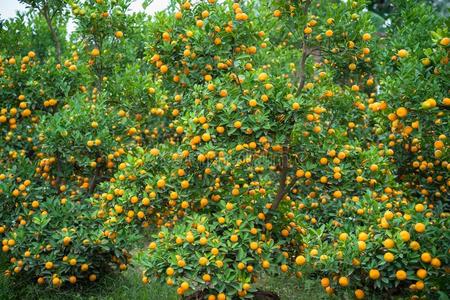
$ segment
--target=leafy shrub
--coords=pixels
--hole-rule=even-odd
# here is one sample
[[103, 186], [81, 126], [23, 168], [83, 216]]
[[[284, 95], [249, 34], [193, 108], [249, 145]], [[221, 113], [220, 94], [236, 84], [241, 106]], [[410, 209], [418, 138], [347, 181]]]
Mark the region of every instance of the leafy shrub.
[[253, 284], [256, 278], [265, 272], [269, 274], [280, 273], [279, 264], [282, 272], [287, 272], [288, 268], [286, 264], [287, 257], [283, 256], [279, 247], [271, 237], [271, 232], [264, 227], [264, 222], [258, 218], [255, 212], [242, 210], [228, 205], [215, 215], [194, 214], [189, 216], [181, 223], [175, 224], [173, 228], [163, 227], [154, 237], [154, 241], [149, 244], [149, 255], [143, 257], [139, 262], [148, 270], [143, 279], [144, 283], [148, 283], [155, 274], [160, 274], [157, 279], [168, 285], [177, 287], [177, 293], [181, 295], [188, 293], [192, 290], [200, 290], [203, 296], [212, 295], [238, 294], [242, 296], [255, 291]]
[[[448, 215], [440, 205], [435, 206], [416, 193], [413, 183], [418, 174], [403, 171], [401, 159], [409, 158], [385, 131], [387, 112], [394, 110], [401, 116], [395, 101], [387, 101], [390, 92], [407, 85], [380, 79], [392, 67], [384, 61], [395, 38], [377, 38], [371, 17], [360, 3], [353, 2], [314, 6], [309, 2], [284, 4], [268, 1], [259, 7], [257, 2], [215, 4], [211, 2], [194, 4], [183, 2], [173, 16], [162, 13], [156, 18], [149, 60], [161, 83], [154, 90], [169, 95], [154, 113], [169, 125], [163, 133], [167, 140], [133, 152], [100, 202], [103, 216], [116, 215], [125, 223], [154, 224], [163, 227], [140, 260], [147, 268], [144, 283], [155, 278], [177, 288], [178, 293], [219, 299], [249, 296], [256, 291], [251, 287], [257, 277], [246, 270], [234, 273], [239, 262], [235, 260], [220, 272], [213, 266], [199, 266], [198, 257], [205, 256], [213, 245], [209, 238], [203, 247], [195, 235], [199, 224], [221, 231], [216, 219], [226, 213], [222, 210], [227, 204], [250, 212], [262, 222], [258, 227], [266, 234], [270, 231], [270, 243], [284, 254], [283, 259], [268, 256], [268, 263], [297, 274], [320, 278], [326, 292], [332, 294], [351, 287], [359, 299], [367, 293], [390, 293], [411, 291], [415, 294], [432, 294], [445, 288], [441, 279], [446, 277], [446, 247], [431, 246], [448, 225]], [[248, 250], [248, 240], [239, 235], [235, 248]], [[426, 122], [432, 131], [427, 136], [442, 135], [442, 128]], [[443, 93], [440, 76], [429, 92]], [[394, 64], [412, 59], [401, 51]], [[223, 244], [230, 243], [226, 232], [218, 240]], [[194, 234], [194, 242], [185, 241], [188, 230]], [[252, 219], [250, 215], [238, 216], [233, 221]], [[258, 258], [246, 252], [253, 265]], [[264, 248], [263, 255], [271, 255], [272, 250]], [[205, 282], [204, 274], [211, 275], [211, 281]], [[179, 267], [180, 256], [187, 266]], [[437, 48], [436, 55], [446, 55]], [[265, 244], [265, 237], [255, 242]], [[424, 254], [426, 262], [417, 260]], [[415, 78], [409, 80], [412, 89]], [[187, 252], [195, 254], [185, 259]]]
[[116, 162], [124, 152], [122, 146], [126, 144], [129, 125], [125, 112], [108, 109], [104, 102], [99, 101], [91, 102], [84, 99], [80, 96], [67, 103], [60, 111], [43, 119], [38, 129], [40, 133], [41, 147], [45, 161], [54, 160], [53, 166], [49, 173], [64, 178], [69, 178], [74, 175], [83, 176], [90, 179], [89, 186], [83, 186], [92, 192], [96, 184], [102, 180], [116, 166]]
[[[19, 283], [23, 277], [27, 281], [32, 279], [41, 285], [60, 286], [85, 281], [96, 281], [96, 279], [112, 269], [126, 270], [131, 255], [124, 250], [118, 250], [126, 248], [123, 232], [117, 232], [104, 230], [102, 223], [97, 220], [95, 215], [91, 215], [92, 210], [90, 202], [75, 195], [65, 193], [55, 194], [53, 187], [42, 185], [34, 187], [33, 193], [34, 197], [22, 202], [22, 209], [21, 220], [5, 233], [2, 240], [2, 251], [8, 256], [10, 264], [5, 274], [14, 277]], [[127, 238], [125, 242], [130, 243], [132, 239]]]

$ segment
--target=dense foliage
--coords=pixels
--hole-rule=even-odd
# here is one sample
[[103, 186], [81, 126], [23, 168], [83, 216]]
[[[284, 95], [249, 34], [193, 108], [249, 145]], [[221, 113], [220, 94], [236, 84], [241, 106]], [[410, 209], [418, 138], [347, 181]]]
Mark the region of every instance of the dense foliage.
[[[69, 7], [56, 0], [30, 0], [30, 22], [37, 19], [36, 26], [24, 25], [21, 19], [9, 20], [0, 32], [0, 41], [16, 41], [20, 33], [45, 35], [40, 23], [44, 17], [48, 30], [46, 40], [26, 39], [19, 53], [11, 42], [0, 44], [0, 232], [3, 250], [10, 263], [4, 275], [63, 288], [70, 284], [92, 281], [114, 269], [125, 270], [131, 262], [143, 269], [143, 283], [158, 281], [174, 287], [179, 295], [211, 299], [251, 298], [257, 291], [255, 283], [265, 274], [276, 277], [279, 272], [319, 280], [326, 293], [339, 295], [350, 288], [358, 300], [368, 295], [408, 294], [433, 298], [448, 295], [450, 241], [449, 226], [449, 77], [448, 58], [450, 41], [446, 21], [427, 4], [404, 0], [390, 1], [388, 14], [377, 15], [365, 1], [277, 0], [231, 1], [172, 1], [170, 8], [153, 16], [127, 12], [130, 0], [72, 1]], [[68, 12], [78, 26], [68, 39], [63, 38]], [[150, 237], [150, 243], [131, 260], [131, 252]]]

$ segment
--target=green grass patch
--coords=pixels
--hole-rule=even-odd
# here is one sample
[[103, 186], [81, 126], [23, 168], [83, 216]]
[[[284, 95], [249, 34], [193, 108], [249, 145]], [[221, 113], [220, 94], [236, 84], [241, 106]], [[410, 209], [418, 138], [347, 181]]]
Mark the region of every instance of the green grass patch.
[[[37, 300], [151, 300], [175, 300], [179, 299], [174, 289], [158, 283], [151, 283], [147, 285], [142, 284], [140, 272], [136, 268], [132, 268], [124, 272], [116, 274], [111, 274], [100, 278], [96, 284], [85, 285], [74, 288], [62, 289], [44, 288], [34, 283], [13, 283], [11, 279], [0, 275], [0, 300], [28, 299]], [[305, 278], [299, 279], [287, 274], [280, 274], [279, 276], [273, 277], [261, 277], [255, 285], [259, 290], [275, 292], [279, 296], [281, 300], [311, 300], [334, 299], [354, 299], [353, 295], [353, 291], [349, 290], [345, 293], [341, 293], [331, 297], [326, 294], [320, 284], [318, 279], [314, 280]], [[4, 270], [5, 263], [4, 258], [0, 254], [0, 270]], [[380, 299], [373, 294], [366, 299]]]
[[0, 276], [0, 299], [5, 300], [21, 299], [46, 300], [119, 300], [127, 299], [130, 300], [137, 300], [141, 299], [150, 300], [173, 300], [178, 299], [174, 290], [166, 286], [155, 283], [151, 283], [147, 285], [142, 284], [141, 277], [137, 270], [131, 269], [120, 274], [108, 275], [100, 279], [96, 284], [83, 286], [75, 288], [61, 289], [44, 288], [33, 283], [29, 284], [12, 284], [11, 280], [4, 276]]
[[[120, 274], [110, 275], [100, 278], [96, 284], [69, 289], [58, 289], [44, 288], [36, 284], [18, 285], [13, 285], [10, 279], [0, 275], [0, 299], [25, 299], [48, 300], [119, 300], [127, 299], [132, 300], [174, 300], [179, 299], [174, 290], [158, 283], [151, 283], [147, 285], [142, 284], [139, 272], [134, 268]], [[311, 280], [301, 280], [285, 275], [280, 275], [279, 277], [271, 278], [263, 278], [258, 282], [257, 287], [262, 290], [271, 291], [279, 295], [282, 300], [310, 300], [329, 299], [321, 287], [319, 283]]]

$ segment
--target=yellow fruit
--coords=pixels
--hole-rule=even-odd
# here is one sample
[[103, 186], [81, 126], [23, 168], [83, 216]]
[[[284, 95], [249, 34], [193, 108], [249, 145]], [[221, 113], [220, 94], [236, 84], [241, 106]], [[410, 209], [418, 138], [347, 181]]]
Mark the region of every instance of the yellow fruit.
[[416, 274], [418, 278], [423, 279], [427, 276], [427, 271], [424, 269], [421, 269], [417, 270]]
[[330, 281], [329, 278], [325, 277], [321, 279], [321, 283], [322, 287], [326, 288], [327, 287], [330, 285]]
[[158, 149], [154, 148], [153, 147], [150, 151], [150, 154], [154, 156], [158, 156], [160, 152]]
[[186, 189], [190, 186], [189, 181], [185, 180], [184, 179], [181, 183], [181, 187], [184, 189]]
[[420, 106], [424, 109], [429, 109], [433, 108], [437, 106], [437, 103], [435, 99], [431, 98], [428, 99], [421, 103], [423, 104]]
[[414, 251], [416, 251], [420, 249], [420, 244], [416, 241], [412, 241], [409, 246], [410, 246], [410, 248]]
[[94, 48], [91, 52], [91, 56], [94, 56], [95, 57], [100, 55], [100, 50], [98, 48]]
[[262, 82], [262, 81], [266, 81], [268, 78], [268, 77], [267, 73], [261, 73], [260, 75], [259, 73], [258, 80]]
[[48, 270], [52, 269], [53, 267], [53, 263], [51, 262], [46, 262], [45, 264], [45, 268]]
[[403, 49], [402, 49], [398, 51], [397, 54], [400, 58], [404, 58], [408, 56], [409, 54], [407, 50]]
[[71, 243], [71, 238], [69, 237], [64, 237], [63, 242], [63, 243], [65, 246], [69, 245], [70, 241]]
[[199, 262], [198, 260], [199, 265], [204, 266], [209, 262], [207, 258], [205, 257], [200, 257]]
[[390, 249], [394, 247], [395, 246], [395, 242], [391, 239], [385, 239], [387, 240], [383, 241], [384, 248], [385, 247], [388, 249]]
[[396, 273], [396, 278], [401, 281], [406, 280], [407, 276], [407, 273], [403, 270], [398, 270]]
[[249, 103], [248, 101], [249, 106], [253, 107], [257, 106], [257, 101], [253, 99], [251, 99], [250, 101], [249, 99]]
[[200, 234], [201, 233], [205, 232], [206, 228], [204, 227], [206, 226], [200, 225], [197, 226], [197, 230]]
[[363, 251], [366, 250], [366, 243], [363, 241], [358, 241], [358, 247], [359, 251]]
[[448, 46], [450, 43], [450, 39], [449, 37], [445, 37], [440, 40], [440, 45], [444, 46]]
[[399, 107], [401, 108], [398, 108], [396, 112], [397, 116], [401, 118], [405, 118], [407, 116], [408, 112], [409, 111], [405, 108], [403, 107]]
[[367, 233], [363, 232], [361, 232], [360, 234], [359, 232], [358, 239], [358, 240], [363, 241], [367, 241], [368, 237]]
[[409, 232], [405, 231], [401, 231], [400, 234], [400, 238], [404, 241], [406, 242], [410, 240], [410, 236]]
[[55, 286], [57, 286], [61, 285], [61, 281], [58, 277], [54, 277], [52, 280], [52, 284]]
[[88, 264], [82, 264], [81, 267], [81, 271], [86, 272], [88, 270], [89, 266]]
[[349, 282], [348, 278], [346, 277], [340, 277], [338, 281], [338, 282], [340, 286], [344, 287], [348, 286]]
[[373, 173], [374, 172], [378, 171], [378, 166], [376, 164], [372, 164], [370, 167], [370, 169]]
[[355, 293], [355, 298], [358, 299], [364, 299], [365, 295], [364, 291], [360, 289], [356, 289], [358, 290], [355, 290], [354, 295]]
[[[435, 150], [436, 149], [440, 150], [444, 148], [444, 143], [440, 140], [436, 141], [434, 143]], [[417, 205], [422, 205], [423, 208], [423, 205], [422, 204], [418, 204], [415, 206], [417, 207]], [[417, 212], [417, 208], [416, 209]]]
[[306, 261], [305, 257], [301, 255], [299, 256], [297, 256], [295, 261], [297, 265], [304, 265]]
[[417, 290], [422, 290], [425, 286], [424, 282], [422, 281], [417, 281], [415, 285]]
[[167, 65], [162, 65], [160, 68], [160, 72], [164, 74], [166, 74], [168, 71], [169, 70]]
[[187, 236], [186, 234], [186, 241], [189, 243], [193, 243], [195, 239], [193, 235], [192, 234], [188, 234]]
[[432, 259], [431, 254], [427, 252], [425, 252], [421, 254], [421, 260], [426, 263], [430, 263]]
[[211, 138], [210, 134], [206, 133], [201, 136], [203, 137], [201, 137], [204, 142], [207, 142], [211, 140]]
[[414, 228], [416, 232], [421, 233], [425, 232], [426, 227], [425, 224], [421, 223], [416, 223], [414, 227]]
[[166, 270], [166, 274], [169, 276], [172, 276], [174, 273], [174, 269], [170, 267], [169, 266]]
[[189, 283], [185, 281], [179, 286], [184, 290], [182, 291], [187, 291], [189, 288]]
[[373, 280], [376, 280], [380, 278], [380, 273], [379, 271], [375, 269], [371, 269], [369, 272], [369, 278]]
[[384, 260], [387, 262], [393, 262], [395, 258], [395, 257], [392, 253], [388, 252], [384, 254]]
[[434, 258], [431, 260], [431, 264], [434, 268], [438, 268], [441, 267], [441, 263], [440, 259], [436, 258]]
[[217, 296], [217, 300], [226, 300], [227, 298], [225, 294], [223, 293], [219, 293]]
[[367, 33], [364, 33], [362, 37], [363, 40], [366, 41], [367, 41], [371, 40], [371, 34]]

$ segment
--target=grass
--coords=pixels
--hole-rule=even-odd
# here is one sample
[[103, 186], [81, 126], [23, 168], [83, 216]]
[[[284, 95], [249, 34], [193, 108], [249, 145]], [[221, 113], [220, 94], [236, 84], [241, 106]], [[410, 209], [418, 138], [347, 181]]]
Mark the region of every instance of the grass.
[[[143, 300], [180, 300], [173, 289], [171, 289], [166, 286], [155, 283], [151, 283], [147, 285], [142, 285], [140, 275], [136, 270], [132, 269], [121, 274], [106, 276], [95, 285], [81, 288], [64, 290], [54, 289], [45, 289], [35, 284], [19, 287], [11, 286], [9, 280], [3, 276], [0, 276], [0, 300], [14, 300], [18, 299], [35, 300]], [[354, 298], [352, 291], [330, 297], [325, 293], [318, 280], [314, 280], [306, 279], [298, 280], [287, 275], [281, 275], [277, 277], [262, 278], [257, 285], [259, 289], [276, 293], [283, 300], [328, 300], [332, 299], [353, 300]], [[381, 296], [372, 295], [366, 298], [370, 300], [381, 299]], [[393, 299], [406, 299], [403, 297], [394, 297]]]
[[142, 285], [140, 274], [135, 270], [129, 270], [121, 274], [110, 275], [105, 277], [98, 281], [96, 285], [80, 287], [73, 289], [59, 290], [61, 289], [44, 289], [36, 284], [29, 284], [25, 286], [16, 287], [10, 285], [10, 281], [3, 276], [0, 276], [0, 299], [11, 300], [19, 299], [54, 300], [119, 300], [127, 299], [132, 300], [146, 299], [147, 300], [177, 300], [176, 294], [169, 288], [155, 283], [146, 285]]
[[[64, 290], [56, 289], [44, 289], [36, 284], [29, 284], [25, 286], [12, 286], [8, 278], [0, 275], [0, 300], [7, 300], [25, 299], [36, 300], [145, 300], [180, 300], [174, 290], [162, 285], [155, 283], [151, 283], [147, 285], [142, 285], [140, 275], [136, 269], [131, 269], [123, 273], [114, 275], [109, 275], [98, 281], [96, 285]], [[318, 280], [303, 279], [301, 280], [283, 274], [276, 277], [264, 277], [258, 282], [257, 287], [262, 290], [271, 291], [279, 295], [281, 300], [311, 300], [334, 299], [354, 299], [351, 292], [332, 297], [326, 295]], [[377, 297], [370, 297], [367, 299], [380, 299]]]
[[[21, 299], [52, 300], [121, 300], [125, 299], [134, 300], [174, 300], [179, 299], [174, 290], [162, 285], [155, 283], [151, 283], [147, 285], [142, 285], [140, 275], [136, 269], [131, 269], [121, 274], [111, 275], [102, 278], [95, 286], [87, 286], [75, 289], [62, 290], [56, 289], [45, 289], [35, 284], [30, 284], [18, 287], [10, 285], [10, 280], [0, 275], [0, 299], [9, 300]], [[279, 295], [282, 300], [318, 300], [327, 298], [323, 290], [318, 282], [309, 280], [298, 281], [297, 279], [287, 276], [282, 275], [275, 278], [262, 278], [258, 285], [260, 289], [272, 291]]]
[[258, 282], [257, 287], [262, 290], [270, 291], [274, 292], [283, 300], [313, 300], [330, 299], [328, 295], [326, 294], [318, 281], [306, 279], [299, 280], [294, 277], [284, 274], [282, 274], [277, 277], [264, 277]]
[[[125, 272], [118, 274], [109, 275], [102, 278], [95, 285], [91, 285], [69, 289], [44, 289], [36, 284], [11, 285], [11, 281], [0, 274], [0, 300], [6, 300], [26, 299], [35, 300], [142, 300], [179, 300], [174, 289], [154, 282], [144, 286], [141, 282], [141, 277], [138, 270], [131, 268]], [[281, 300], [313, 300], [330, 299], [321, 286], [319, 280], [303, 279], [299, 280], [294, 277], [284, 274], [274, 277], [264, 277], [260, 279], [256, 285], [258, 289], [273, 292], [279, 296]], [[338, 295], [330, 298], [333, 299], [354, 299], [352, 291]], [[3, 270], [4, 263], [0, 255], [0, 270]], [[367, 299], [380, 299], [381, 297], [372, 296]]]
[[[46, 300], [119, 300], [127, 299], [132, 300], [175, 300], [179, 299], [174, 290], [162, 285], [156, 283], [145, 285], [142, 284], [140, 275], [136, 269], [131, 269], [121, 274], [111, 275], [105, 277], [93, 286], [65, 290], [51, 289], [43, 289], [35, 284], [29, 284], [20, 288], [10, 285], [10, 281], [3, 276], [0, 276], [0, 299], [5, 300], [25, 299]], [[330, 299], [324, 292], [318, 281], [308, 280], [298, 280], [287, 275], [281, 275], [278, 277], [262, 278], [257, 285], [259, 289], [274, 292], [279, 295], [281, 300], [313, 300]], [[353, 299], [350, 295], [345, 297], [339, 297], [334, 299]]]
[[[130, 269], [125, 272], [118, 274], [113, 274], [101, 277], [95, 285], [88, 285], [70, 289], [57, 289], [43, 288], [34, 283], [22, 284], [17, 284], [13, 285], [10, 279], [0, 274], [0, 300], [14, 300], [18, 299], [35, 300], [121, 300], [125, 299], [130, 300], [138, 300], [142, 299], [149, 300], [174, 300], [178, 299], [176, 293], [171, 289], [166, 286], [162, 286], [156, 283], [151, 283], [147, 285], [142, 284], [140, 273], [135, 269]], [[0, 271], [4, 271], [6, 263], [4, 256], [0, 255]]]

